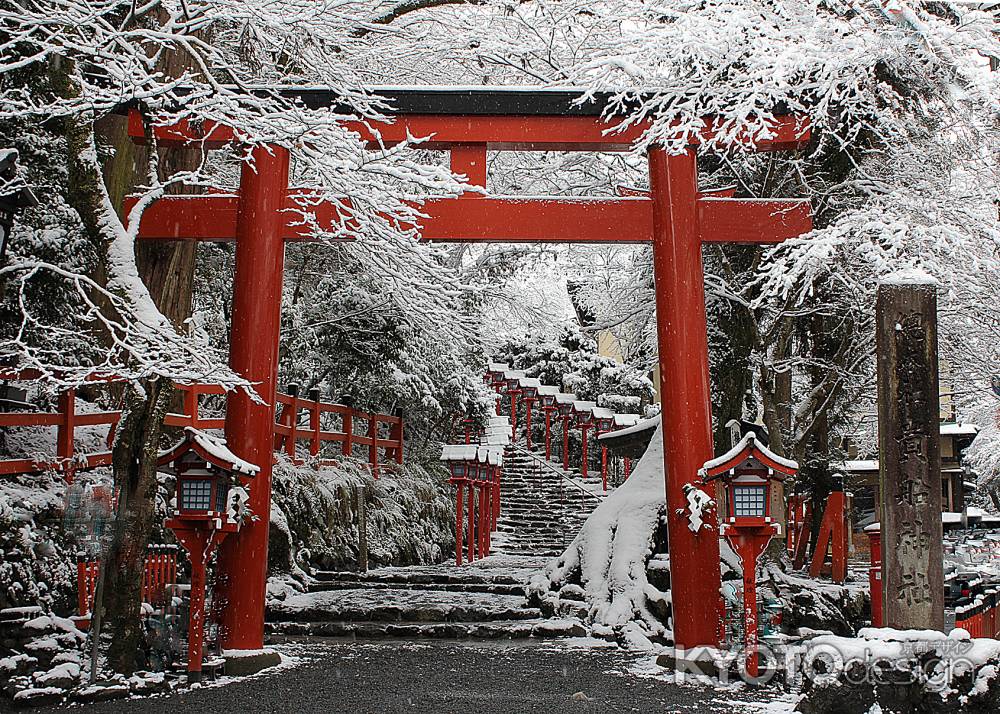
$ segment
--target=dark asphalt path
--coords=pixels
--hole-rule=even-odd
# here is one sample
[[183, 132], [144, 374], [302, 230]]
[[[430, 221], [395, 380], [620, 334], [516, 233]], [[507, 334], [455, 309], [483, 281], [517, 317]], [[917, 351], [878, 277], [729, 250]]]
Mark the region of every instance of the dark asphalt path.
[[428, 713], [439, 714], [516, 714], [534, 712], [549, 714], [590, 714], [598, 712], [745, 712], [728, 699], [747, 700], [745, 691], [730, 695], [712, 689], [626, 674], [629, 668], [650, 657], [641, 658], [612, 650], [560, 650], [555, 643], [533, 644], [382, 641], [365, 643], [331, 640], [306, 644], [285, 644], [278, 648], [301, 658], [299, 666], [166, 696], [94, 704], [74, 709], [91, 714], [240, 714], [247, 712], [350, 714]]

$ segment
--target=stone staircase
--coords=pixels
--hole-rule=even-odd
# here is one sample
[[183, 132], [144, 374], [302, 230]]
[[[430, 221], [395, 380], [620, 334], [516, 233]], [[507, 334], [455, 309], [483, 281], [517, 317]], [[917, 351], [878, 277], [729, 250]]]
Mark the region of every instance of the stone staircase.
[[283, 601], [269, 603], [267, 612], [268, 630], [272, 638], [311, 636], [373, 638], [396, 637], [409, 638], [484, 639], [544, 638], [583, 635], [585, 629], [573, 618], [544, 618], [540, 610], [526, 606], [524, 588], [529, 578], [544, 566], [547, 558], [495, 555], [466, 565], [458, 566], [451, 563], [429, 566], [395, 567], [381, 568], [365, 573], [318, 571], [308, 593], [289, 596]]
[[501, 514], [492, 537], [492, 556], [459, 566], [450, 561], [439, 565], [379, 568], [365, 573], [334, 571], [315, 572], [308, 591], [268, 603], [267, 628], [272, 638], [312, 636], [374, 638], [382, 637], [470, 639], [545, 638], [583, 635], [584, 629], [575, 617], [545, 618], [539, 609], [526, 606], [525, 584], [572, 541], [585, 519], [602, 498], [598, 478], [585, 480], [545, 461], [543, 456], [515, 445], [506, 448], [501, 486]]
[[603, 498], [594, 489], [598, 480], [593, 478], [585, 481], [574, 472], [565, 472], [559, 467], [544, 460], [544, 456], [517, 445], [507, 446], [501, 480], [501, 510], [492, 539], [493, 552], [500, 554], [520, 554], [536, 556], [555, 556], [561, 554], [577, 534], [582, 524], [593, 509]]

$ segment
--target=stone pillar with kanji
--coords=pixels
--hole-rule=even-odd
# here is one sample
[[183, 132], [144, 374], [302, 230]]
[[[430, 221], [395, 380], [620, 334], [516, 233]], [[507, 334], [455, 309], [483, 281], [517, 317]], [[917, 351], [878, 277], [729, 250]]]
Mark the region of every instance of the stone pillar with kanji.
[[883, 554], [883, 613], [885, 626], [900, 629], [944, 629], [943, 600], [943, 554], [941, 469], [939, 443], [939, 403], [936, 284], [932, 278], [918, 271], [907, 271], [886, 278], [879, 284], [876, 310], [880, 476], [882, 498], [881, 519]]

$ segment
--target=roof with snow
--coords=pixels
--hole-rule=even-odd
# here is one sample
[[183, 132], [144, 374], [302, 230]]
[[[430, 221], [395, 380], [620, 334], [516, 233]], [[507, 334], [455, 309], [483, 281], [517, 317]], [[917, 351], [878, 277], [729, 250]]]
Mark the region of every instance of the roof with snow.
[[538, 389], [541, 386], [540, 379], [524, 377], [519, 380], [519, 383], [522, 388], [526, 387]]
[[577, 401], [576, 395], [572, 393], [567, 393], [557, 392], [555, 396], [557, 404], [569, 404], [573, 403]]
[[853, 473], [879, 471], [879, 464], [878, 460], [849, 460], [842, 463], [843, 470]]
[[224, 438], [216, 437], [189, 426], [184, 428], [184, 437], [175, 446], [159, 453], [157, 463], [161, 470], [172, 472], [169, 468], [180, 456], [189, 451], [193, 451], [206, 461], [219, 468], [241, 474], [248, 477], [256, 476], [260, 469], [257, 465], [244, 460], [233, 453], [228, 447]]
[[554, 396], [559, 394], [559, 388], [553, 385], [545, 385], [543, 384], [538, 387], [538, 391], [539, 395], [544, 396]]
[[624, 428], [633, 426], [639, 423], [641, 419], [640, 414], [624, 413], [616, 413], [614, 416], [614, 422], [615, 426]]
[[506, 363], [490, 362], [488, 365], [488, 372], [504, 372], [510, 369], [508, 364]]
[[755, 433], [751, 431], [746, 434], [734, 447], [727, 452], [705, 463], [699, 473], [705, 481], [717, 478], [730, 471], [750, 462], [751, 459], [758, 461], [776, 474], [779, 479], [797, 474], [798, 463], [776, 455], [760, 442]]
[[592, 413], [592, 411], [596, 406], [596, 401], [578, 400], [573, 402], [573, 411], [579, 413]]
[[973, 424], [953, 423], [942, 423], [940, 426], [940, 434], [943, 436], [974, 436], [978, 434], [980, 430], [978, 426]]

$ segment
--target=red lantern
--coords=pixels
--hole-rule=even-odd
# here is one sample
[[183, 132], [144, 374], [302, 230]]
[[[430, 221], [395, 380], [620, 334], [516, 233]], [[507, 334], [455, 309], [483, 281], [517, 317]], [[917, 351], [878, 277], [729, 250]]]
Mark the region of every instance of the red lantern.
[[240, 477], [253, 478], [259, 471], [259, 467], [242, 460], [228, 449], [225, 441], [188, 427], [181, 442], [158, 457], [158, 470], [176, 475], [176, 508], [173, 516], [165, 524], [188, 552], [191, 565], [190, 613], [188, 641], [188, 681], [200, 682], [203, 652], [206, 563], [212, 552], [227, 535], [239, 529], [241, 512], [246, 496], [244, 492], [231, 489]]
[[780, 524], [771, 521], [771, 485], [797, 473], [797, 463], [777, 456], [757, 441], [755, 433], [750, 431], [729, 452], [706, 463], [700, 472], [705, 484], [719, 479], [725, 486], [726, 504], [725, 517], [720, 520], [720, 535], [725, 536], [742, 561], [744, 581], [744, 624], [747, 673], [752, 677], [758, 677], [756, 571], [758, 559], [773, 536], [780, 535]]

